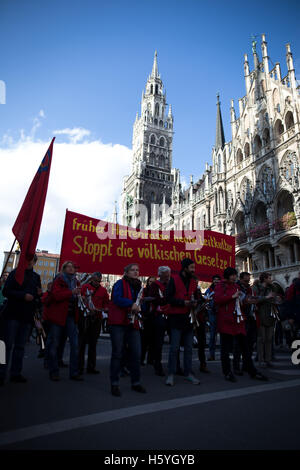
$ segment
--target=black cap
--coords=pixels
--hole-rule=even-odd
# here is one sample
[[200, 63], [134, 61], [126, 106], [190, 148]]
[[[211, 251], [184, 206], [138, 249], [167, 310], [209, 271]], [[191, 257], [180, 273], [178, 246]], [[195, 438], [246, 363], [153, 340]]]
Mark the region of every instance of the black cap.
[[95, 272], [91, 274], [91, 277], [100, 278], [102, 278], [102, 273], [100, 272]]
[[189, 258], [186, 258], [182, 260], [181, 263], [182, 270], [183, 270], [189, 266], [189, 265], [194, 264], [194, 261], [193, 260]]

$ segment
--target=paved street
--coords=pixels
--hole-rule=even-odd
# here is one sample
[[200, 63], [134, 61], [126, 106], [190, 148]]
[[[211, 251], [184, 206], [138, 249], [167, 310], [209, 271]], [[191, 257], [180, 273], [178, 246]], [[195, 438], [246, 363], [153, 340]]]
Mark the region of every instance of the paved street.
[[[62, 369], [62, 382], [56, 383], [49, 381], [47, 371], [43, 369], [43, 361], [37, 358], [37, 347], [34, 343], [27, 346], [24, 373], [29, 380], [27, 384], [16, 384], [8, 383], [0, 389], [1, 404], [0, 443], [2, 449], [191, 449], [300, 449], [298, 428], [300, 417], [299, 395], [300, 391], [300, 369], [292, 365], [289, 353], [282, 351], [276, 353], [276, 368], [267, 371], [269, 382], [259, 382], [246, 376], [240, 377], [237, 383], [233, 384], [224, 381], [219, 360], [209, 364], [211, 375], [198, 373], [197, 351], [194, 349], [194, 371], [201, 380], [201, 385], [195, 386], [185, 383], [182, 377], [176, 377], [176, 386], [172, 388], [164, 386], [164, 379], [154, 375], [151, 365], [143, 367], [143, 383], [147, 389], [147, 394], [141, 395], [131, 391], [129, 378], [121, 378], [122, 398], [111, 397], [108, 372], [110, 353], [110, 343], [108, 339], [101, 338], [98, 344], [98, 365], [101, 370], [101, 376], [86, 375], [84, 383], [74, 383], [68, 379], [68, 369]], [[164, 364], [167, 359], [168, 344], [164, 347]], [[68, 361], [68, 344], [64, 358]]]

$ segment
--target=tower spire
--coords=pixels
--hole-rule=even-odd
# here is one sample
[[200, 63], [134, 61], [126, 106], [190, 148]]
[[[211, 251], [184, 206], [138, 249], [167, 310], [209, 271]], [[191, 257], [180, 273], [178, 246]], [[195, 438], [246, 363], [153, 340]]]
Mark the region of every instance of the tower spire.
[[220, 147], [222, 150], [225, 144], [225, 139], [223, 125], [221, 111], [219, 97], [219, 92], [217, 95], [217, 110], [216, 129], [216, 136], [215, 147], [217, 151]]
[[154, 60], [153, 65], [152, 72], [151, 76], [155, 78], [158, 78], [159, 77], [158, 73], [157, 56], [157, 52], [155, 49]]

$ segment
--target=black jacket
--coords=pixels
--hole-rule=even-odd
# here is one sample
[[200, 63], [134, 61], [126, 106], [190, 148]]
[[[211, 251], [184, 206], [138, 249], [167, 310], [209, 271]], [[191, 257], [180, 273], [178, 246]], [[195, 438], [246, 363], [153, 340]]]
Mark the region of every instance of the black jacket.
[[[19, 285], [15, 279], [15, 274], [16, 270], [13, 270], [9, 275], [3, 289], [3, 294], [7, 299], [7, 306], [5, 310], [5, 317], [9, 319], [13, 319], [28, 323], [32, 323], [34, 313], [40, 302], [40, 298], [38, 295], [38, 288], [41, 288], [41, 281], [39, 275], [31, 269], [25, 270], [23, 285]], [[34, 296], [34, 300], [30, 302], [25, 301], [25, 294], [30, 294]]]

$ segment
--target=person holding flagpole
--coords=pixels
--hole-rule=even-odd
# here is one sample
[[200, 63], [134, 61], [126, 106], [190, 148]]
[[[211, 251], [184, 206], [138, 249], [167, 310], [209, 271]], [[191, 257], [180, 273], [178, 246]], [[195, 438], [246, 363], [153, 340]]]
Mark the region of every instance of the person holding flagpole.
[[4, 385], [6, 374], [12, 352], [12, 359], [10, 369], [10, 381], [17, 383], [26, 383], [27, 379], [22, 374], [24, 353], [26, 341], [33, 323], [33, 318], [42, 293], [40, 276], [33, 271], [33, 267], [37, 260], [37, 256], [35, 254], [33, 259], [27, 262], [27, 267], [24, 274], [24, 279], [21, 285], [16, 281], [16, 268], [11, 272], [6, 281], [3, 291], [3, 295], [7, 298], [7, 302], [4, 313], [4, 340], [6, 347], [6, 364], [0, 364], [0, 385]]
[[[4, 340], [6, 347], [6, 364], [0, 365], [0, 385], [3, 385], [11, 351], [14, 345], [10, 374], [12, 382], [26, 382], [26, 379], [21, 375], [24, 353], [24, 348], [28, 331], [33, 320], [33, 316], [36, 306], [36, 302], [41, 295], [41, 283], [39, 275], [33, 271], [33, 267], [37, 259], [35, 253], [39, 235], [47, 192], [53, 152], [53, 146], [55, 138], [53, 138], [47, 151], [33, 179], [16, 220], [12, 229], [15, 239], [7, 259], [9, 259], [16, 241], [18, 241], [21, 251], [17, 269], [11, 272], [7, 280], [3, 293], [8, 299], [5, 314], [8, 320], [5, 326]], [[3, 271], [7, 268], [5, 265]]]

